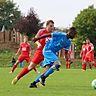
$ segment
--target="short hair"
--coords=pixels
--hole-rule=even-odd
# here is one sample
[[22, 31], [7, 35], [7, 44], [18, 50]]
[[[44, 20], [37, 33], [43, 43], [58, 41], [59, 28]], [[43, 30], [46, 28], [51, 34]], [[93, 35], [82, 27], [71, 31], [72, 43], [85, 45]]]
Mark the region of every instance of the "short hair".
[[77, 32], [75, 27], [72, 27], [68, 30], [71, 32], [75, 32], [76, 33]]
[[50, 24], [49, 23], [55, 24], [54, 23], [54, 21], [53, 20], [49, 20], [46, 22], [46, 26]]

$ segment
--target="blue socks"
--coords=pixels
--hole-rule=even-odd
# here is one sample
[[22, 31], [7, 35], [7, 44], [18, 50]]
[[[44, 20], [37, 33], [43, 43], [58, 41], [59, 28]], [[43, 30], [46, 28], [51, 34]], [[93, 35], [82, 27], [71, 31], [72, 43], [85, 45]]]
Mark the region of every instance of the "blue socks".
[[43, 74], [40, 74], [35, 80], [36, 83], [40, 82], [39, 78], [40, 79], [42, 75]]
[[54, 69], [53, 68], [49, 68], [47, 72], [44, 74], [45, 78], [47, 77], [54, 72]]

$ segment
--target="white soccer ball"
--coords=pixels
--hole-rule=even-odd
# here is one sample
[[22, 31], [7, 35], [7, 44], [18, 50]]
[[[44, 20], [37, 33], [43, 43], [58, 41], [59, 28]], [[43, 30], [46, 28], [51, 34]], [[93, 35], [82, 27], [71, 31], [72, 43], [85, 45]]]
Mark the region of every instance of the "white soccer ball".
[[91, 84], [91, 85], [95, 90], [96, 88], [96, 79], [94, 79]]

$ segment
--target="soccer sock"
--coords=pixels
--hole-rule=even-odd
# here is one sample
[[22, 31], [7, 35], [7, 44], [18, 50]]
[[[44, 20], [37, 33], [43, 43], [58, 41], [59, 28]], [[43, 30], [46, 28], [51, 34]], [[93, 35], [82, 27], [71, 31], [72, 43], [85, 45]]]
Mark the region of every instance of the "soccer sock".
[[28, 67], [26, 67], [18, 74], [17, 78], [19, 79], [29, 72], [30, 70], [29, 71]]
[[70, 63], [68, 62], [66, 62], [66, 69], [70, 69]]
[[36, 83], [40, 82], [39, 78], [40, 79], [42, 75], [41, 73], [35, 80], [35, 84]]
[[96, 63], [94, 63], [94, 68], [96, 68]]
[[90, 69], [92, 69], [92, 64], [89, 64]]
[[50, 67], [46, 73], [45, 71], [44, 77], [46, 78], [47, 77], [54, 72], [54, 70], [51, 66], [51, 69]]
[[86, 64], [84, 62], [82, 65], [82, 69], [85, 70], [86, 70]]
[[35, 73], [37, 70], [35, 67], [34, 69]]
[[17, 64], [13, 64], [15, 65], [13, 66], [11, 71], [14, 72], [14, 71], [17, 66]]

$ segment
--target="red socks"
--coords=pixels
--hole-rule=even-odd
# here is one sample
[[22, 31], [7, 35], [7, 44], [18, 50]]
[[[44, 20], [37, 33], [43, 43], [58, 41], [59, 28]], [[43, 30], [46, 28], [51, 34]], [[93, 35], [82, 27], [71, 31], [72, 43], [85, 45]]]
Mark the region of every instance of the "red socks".
[[17, 78], [19, 79], [29, 72], [30, 70], [29, 71], [28, 67], [26, 67], [18, 74]]
[[14, 71], [17, 66], [17, 64], [13, 64], [15, 65], [13, 66], [11, 71], [14, 72]]
[[96, 63], [94, 63], [94, 68], [96, 68]]
[[82, 65], [82, 69], [85, 70], [86, 70], [86, 64], [84, 62]]
[[66, 62], [66, 69], [70, 69], [70, 63], [68, 62]]

